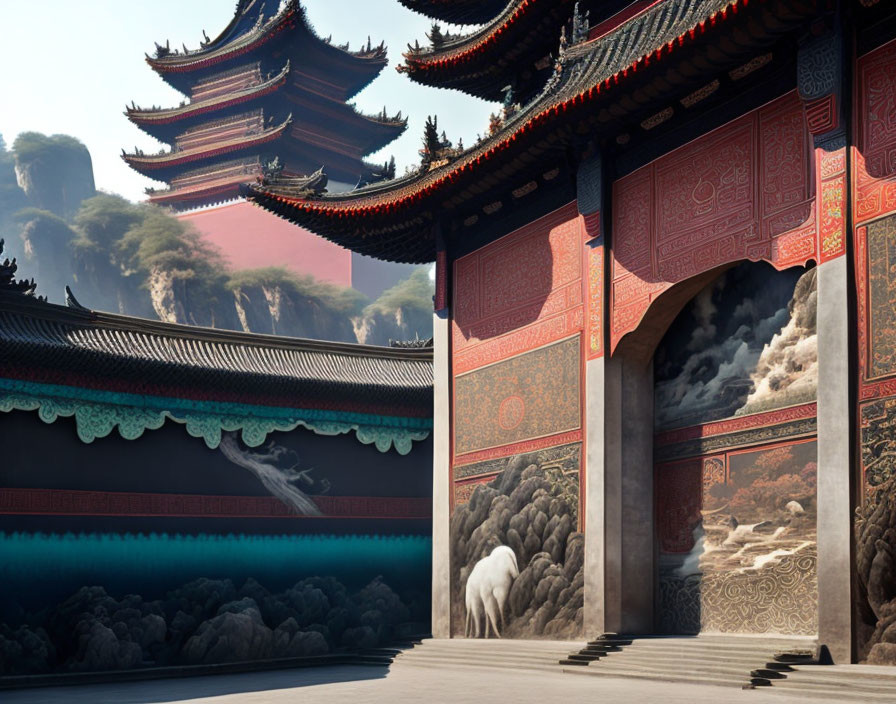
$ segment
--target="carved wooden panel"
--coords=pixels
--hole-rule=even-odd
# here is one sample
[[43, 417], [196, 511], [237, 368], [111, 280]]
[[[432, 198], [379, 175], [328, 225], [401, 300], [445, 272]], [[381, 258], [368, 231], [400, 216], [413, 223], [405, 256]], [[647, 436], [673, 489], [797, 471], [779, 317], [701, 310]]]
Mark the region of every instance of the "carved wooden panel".
[[611, 311], [611, 347], [614, 351], [621, 337], [635, 329], [654, 299], [674, 284], [714, 268], [743, 259], [768, 261], [778, 268], [800, 265], [817, 257], [816, 216], [813, 189], [812, 155], [801, 104], [795, 91], [716, 130], [613, 183], [614, 212]]

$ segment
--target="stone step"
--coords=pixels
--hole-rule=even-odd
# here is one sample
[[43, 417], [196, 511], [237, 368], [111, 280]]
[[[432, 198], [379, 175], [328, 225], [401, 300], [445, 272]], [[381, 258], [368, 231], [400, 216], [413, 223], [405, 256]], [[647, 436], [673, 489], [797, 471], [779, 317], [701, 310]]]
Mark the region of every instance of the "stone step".
[[896, 700], [893, 692], [879, 692], [852, 690], [841, 690], [817, 687], [783, 686], [777, 682], [766, 691], [785, 696], [792, 697], [796, 695], [804, 697], [809, 701], [814, 701], [820, 699], [825, 699], [854, 702], [884, 702], [891, 704]]
[[786, 682], [781, 681], [780, 685], [785, 685], [789, 688], [822, 689], [831, 691], [852, 692], [867, 692], [888, 693], [896, 702], [896, 685], [877, 683], [871, 681], [857, 680], [839, 680], [823, 678], [813, 679], [801, 678], [797, 679], [789, 676]]
[[633, 653], [623, 653], [622, 655], [614, 654], [601, 658], [601, 662], [605, 662], [614, 664], [627, 663], [659, 668], [667, 668], [682, 669], [687, 667], [691, 664], [724, 665], [740, 667], [746, 677], [750, 670], [761, 668], [763, 664], [763, 658], [759, 656], [752, 657], [744, 656], [706, 655], [698, 658], [694, 657], [682, 658], [672, 656], [652, 655], [654, 656], [637, 655]]
[[578, 654], [572, 654], [568, 656], [568, 660], [576, 661], [589, 662], [599, 660], [601, 657], [601, 655], [595, 654], [584, 654], [580, 653]]
[[586, 668], [563, 668], [564, 673], [603, 677], [630, 678], [657, 681], [691, 683], [735, 687], [742, 687], [747, 681], [745, 677], [738, 677], [734, 676], [728, 677], [698, 675], [682, 673], [653, 673], [646, 671], [618, 671], [608, 668], [594, 667]]
[[758, 668], [750, 671], [750, 678], [759, 678], [773, 680], [779, 680], [787, 678], [787, 674], [780, 671], [766, 668]]
[[743, 684], [750, 678], [750, 667], [741, 663], [680, 663], [659, 665], [645, 661], [635, 663], [620, 659], [615, 661], [605, 660], [589, 664], [589, 670], [609, 670], [616, 671], [658, 673], [676, 675], [698, 674], [703, 675], [718, 674], [738, 677]]
[[769, 650], [755, 649], [725, 649], [717, 648], [683, 649], [670, 648], [666, 649], [643, 649], [634, 645], [622, 650], [626, 657], [636, 655], [640, 657], [659, 657], [685, 659], [707, 657], [727, 657], [750, 658], [754, 660], [754, 667], [772, 660]]
[[865, 682], [872, 681], [891, 684], [896, 687], [896, 675], [885, 673], [878, 673], [864, 669], [860, 671], [853, 670], [848, 666], [810, 666], [798, 665], [793, 667], [794, 673], [793, 679], [824, 677], [844, 681]]
[[667, 650], [674, 649], [678, 650], [703, 649], [742, 650], [762, 651], [768, 653], [768, 657], [772, 658], [782, 650], [780, 643], [755, 641], [745, 639], [717, 640], [712, 640], [700, 638], [690, 639], [669, 639], [645, 638], [643, 639], [634, 639], [627, 648], [635, 648], [657, 650]]
[[558, 667], [555, 660], [548, 664], [533, 665], [529, 664], [502, 664], [498, 665], [486, 663], [473, 662], [473, 661], [460, 663], [437, 658], [431, 659], [405, 659], [397, 663], [402, 667], [417, 667], [429, 669], [450, 669], [473, 670], [488, 672], [493, 672], [497, 670], [517, 670], [527, 672], [539, 671], [550, 672], [556, 672]]
[[559, 658], [565, 657], [564, 653], [546, 653], [539, 656], [525, 656], [517, 654], [499, 652], [476, 654], [443, 652], [439, 653], [420, 650], [401, 654], [394, 659], [403, 661], [422, 658], [461, 662], [500, 663], [516, 663], [525, 665], [534, 664], [549, 664], [555, 662]]

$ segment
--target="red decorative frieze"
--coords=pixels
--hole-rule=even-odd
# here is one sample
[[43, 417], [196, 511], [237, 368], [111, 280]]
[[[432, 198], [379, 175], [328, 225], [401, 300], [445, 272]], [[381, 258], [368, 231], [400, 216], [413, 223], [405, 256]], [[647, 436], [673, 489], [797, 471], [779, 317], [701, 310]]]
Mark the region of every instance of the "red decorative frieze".
[[820, 195], [817, 199], [820, 248], [820, 255], [822, 263], [845, 254], [847, 191], [845, 168], [846, 147], [831, 152], [821, 149], [816, 150], [816, 163], [818, 167], [818, 180], [820, 184]]
[[527, 453], [546, 448], [582, 441], [583, 435], [582, 430], [577, 430], [491, 448], [485, 450], [458, 455], [454, 459], [454, 466], [458, 467], [485, 461]]
[[896, 112], [893, 108], [896, 97], [896, 40], [858, 59], [857, 66], [857, 98], [856, 113], [859, 117], [858, 132], [854, 148], [855, 222], [863, 222], [896, 210]]
[[432, 502], [430, 497], [377, 497], [315, 496], [311, 497], [323, 516], [298, 516], [284, 503], [273, 497], [224, 496], [64, 490], [52, 489], [0, 488], [0, 515], [45, 515], [179, 518], [353, 518], [376, 519], [426, 519], [432, 516]]
[[810, 140], [799, 97], [793, 92], [748, 114], [616, 181], [613, 187], [614, 206], [611, 297], [611, 351], [615, 349], [621, 338], [636, 328], [654, 299], [674, 284], [717, 267], [743, 259], [768, 261], [779, 269], [802, 264], [817, 257], [817, 226], [812, 184]]
[[817, 404], [813, 402], [766, 412], [734, 417], [709, 423], [664, 431], [655, 435], [653, 443], [657, 446], [669, 445], [696, 439], [721, 435], [762, 427], [766, 427], [817, 416]]
[[575, 203], [571, 203], [456, 261], [454, 267], [454, 317], [452, 331], [454, 374], [461, 373], [573, 334], [584, 328], [584, 305], [582, 281], [583, 242], [586, 230], [583, 217], [578, 215]]
[[588, 293], [586, 357], [592, 359], [603, 356], [603, 300], [604, 278], [604, 246], [599, 242], [587, 247], [588, 271]]

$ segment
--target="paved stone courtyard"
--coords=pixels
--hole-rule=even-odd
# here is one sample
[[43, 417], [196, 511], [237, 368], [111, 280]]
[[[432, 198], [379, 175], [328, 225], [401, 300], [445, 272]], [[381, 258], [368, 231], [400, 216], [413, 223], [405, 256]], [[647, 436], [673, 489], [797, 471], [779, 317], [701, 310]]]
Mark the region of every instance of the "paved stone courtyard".
[[724, 701], [733, 704], [784, 704], [788, 702], [834, 701], [830, 698], [798, 697], [771, 690], [744, 690], [723, 687], [569, 675], [561, 672], [528, 672], [516, 670], [474, 670], [464, 667], [426, 668], [402, 664], [399, 660], [390, 669], [352, 666], [232, 675], [134, 683], [51, 688], [1, 693], [0, 698], [5, 704], [34, 704], [47, 702], [71, 704], [140, 704], [186, 702], [255, 704], [263, 702], [347, 704], [385, 703], [390, 704], [459, 704], [487, 702], [547, 704], [551, 702], [625, 702], [675, 704]]

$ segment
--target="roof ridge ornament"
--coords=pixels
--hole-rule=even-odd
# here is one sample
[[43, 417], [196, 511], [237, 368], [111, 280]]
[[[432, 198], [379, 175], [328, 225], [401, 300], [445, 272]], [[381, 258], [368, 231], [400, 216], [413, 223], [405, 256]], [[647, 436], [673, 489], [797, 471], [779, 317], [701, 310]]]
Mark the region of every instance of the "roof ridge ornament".
[[[13, 293], [33, 297], [37, 285], [33, 278], [29, 280], [17, 280], [15, 277], [18, 267], [16, 258], [10, 259], [6, 258], [0, 264], [0, 293]], [[0, 254], [2, 254], [5, 242], [0, 237]], [[40, 300], [47, 300], [43, 297], [36, 297]]]

